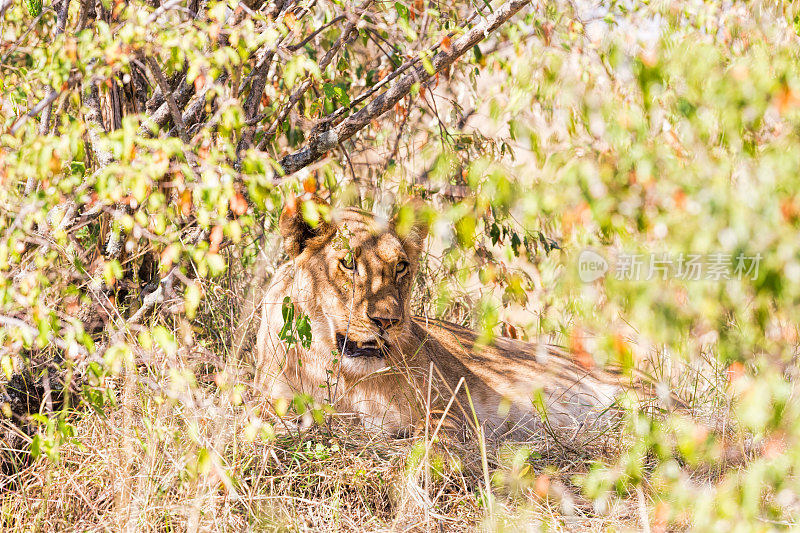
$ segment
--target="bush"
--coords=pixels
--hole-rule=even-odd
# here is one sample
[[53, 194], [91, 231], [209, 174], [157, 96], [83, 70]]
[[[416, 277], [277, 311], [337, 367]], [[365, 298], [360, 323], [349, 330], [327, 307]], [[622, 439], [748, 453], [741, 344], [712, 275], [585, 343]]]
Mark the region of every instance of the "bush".
[[[9, 528], [228, 528], [403, 528], [437, 521], [446, 527], [612, 527], [725, 529], [793, 526], [796, 520], [800, 414], [794, 402], [800, 295], [800, 175], [799, 9], [770, 3], [612, 2], [590, 9], [568, 1], [530, 5], [520, 0], [490, 3], [274, 1], [96, 2], [0, 3], [0, 128], [0, 366], [6, 377], [3, 524]], [[330, 424], [326, 406], [300, 405], [321, 424], [299, 430], [274, 417], [274, 407], [254, 388], [252, 350], [254, 302], [283, 257], [275, 227], [281, 206], [306, 192], [379, 212], [412, 195], [434, 205], [431, 234], [413, 304], [417, 312], [475, 327], [486, 341], [499, 334], [562, 343], [597, 366], [614, 365], [648, 379], [689, 406], [659, 418], [630, 411], [616, 446], [572, 451], [543, 444], [499, 449], [481, 461], [479, 447], [459, 442], [386, 441]]]

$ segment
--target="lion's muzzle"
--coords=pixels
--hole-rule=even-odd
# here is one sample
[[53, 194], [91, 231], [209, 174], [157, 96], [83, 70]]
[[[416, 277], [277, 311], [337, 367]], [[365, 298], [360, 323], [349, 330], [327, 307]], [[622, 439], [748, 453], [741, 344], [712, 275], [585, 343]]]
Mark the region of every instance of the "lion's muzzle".
[[336, 337], [336, 345], [340, 353], [344, 356], [353, 358], [362, 357], [372, 357], [383, 358], [387, 347], [379, 341], [374, 339], [365, 341], [356, 341], [337, 332]]

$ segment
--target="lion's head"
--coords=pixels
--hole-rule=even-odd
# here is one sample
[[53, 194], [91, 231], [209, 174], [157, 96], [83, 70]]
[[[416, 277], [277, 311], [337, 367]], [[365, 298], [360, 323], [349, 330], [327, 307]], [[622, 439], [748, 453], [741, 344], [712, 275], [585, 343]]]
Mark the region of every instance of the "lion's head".
[[383, 221], [369, 213], [353, 208], [334, 210], [320, 198], [315, 198], [283, 210], [279, 224], [286, 252], [295, 259], [295, 286], [310, 297], [302, 304], [303, 310], [310, 316], [314, 342], [331, 353], [335, 350], [341, 355], [342, 370], [353, 376], [373, 372], [387, 365], [387, 358], [410, 327], [410, 296], [427, 228], [416, 216], [418, 206], [406, 205], [392, 219]]

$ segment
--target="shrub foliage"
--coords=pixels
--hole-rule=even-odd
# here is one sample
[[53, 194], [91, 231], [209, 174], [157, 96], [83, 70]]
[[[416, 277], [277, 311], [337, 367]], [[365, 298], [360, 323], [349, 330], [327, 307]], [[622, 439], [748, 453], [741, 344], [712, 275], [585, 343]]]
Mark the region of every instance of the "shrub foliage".
[[[800, 412], [794, 400], [800, 315], [800, 139], [800, 13], [795, 5], [767, 2], [484, 2], [296, 0], [216, 1], [0, 0], [0, 367], [6, 378], [6, 477], [2, 519], [7, 526], [98, 527], [107, 522], [153, 529], [234, 523], [276, 527], [406, 527], [397, 509], [424, 509], [421, 520], [518, 525], [520, 521], [619, 520], [658, 529], [792, 526], [797, 519]], [[588, 362], [642, 372], [688, 406], [657, 418], [631, 411], [617, 450], [587, 452], [578, 459], [525, 449], [475, 465], [455, 448], [434, 451], [429, 442], [412, 443], [405, 458], [392, 442], [363, 448], [358, 435], [326, 425], [329, 408], [298, 401], [295, 409], [322, 423], [316, 430], [284, 427], [252, 384], [252, 303], [282, 257], [274, 223], [284, 203], [295, 204], [312, 191], [339, 205], [359, 205], [383, 214], [411, 195], [428, 200], [431, 235], [413, 304], [416, 311], [478, 328], [487, 342], [497, 334], [563, 343]], [[310, 342], [306, 325], [290, 331], [296, 342]], [[324, 502], [304, 523], [297, 520], [313, 501]], [[97, 480], [114, 478], [111, 494]]]

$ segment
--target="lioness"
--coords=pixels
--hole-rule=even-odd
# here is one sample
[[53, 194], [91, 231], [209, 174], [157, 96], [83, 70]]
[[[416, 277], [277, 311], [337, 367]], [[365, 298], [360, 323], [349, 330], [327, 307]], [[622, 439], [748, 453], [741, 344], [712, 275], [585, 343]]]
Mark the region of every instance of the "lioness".
[[[295, 393], [306, 393], [321, 402], [332, 401], [337, 411], [356, 414], [365, 425], [396, 435], [409, 434], [429, 414], [447, 414], [448, 427], [480, 425], [487, 436], [527, 439], [544, 427], [574, 430], [601, 419], [622, 390], [615, 374], [582, 368], [558, 347], [498, 338], [489, 346], [477, 346], [474, 332], [451, 323], [411, 315], [409, 300], [427, 230], [426, 224], [414, 223], [401, 236], [396, 219], [381, 224], [373, 215], [356, 209], [333, 211], [316, 196], [306, 204], [322, 214], [317, 225], [307, 223], [302, 204], [283, 212], [278, 223], [286, 251], [293, 259], [278, 269], [263, 300], [257, 343], [258, 361], [271, 396], [291, 399]], [[284, 298], [290, 297], [296, 316], [308, 315], [312, 333], [310, 346], [282, 341]]]

